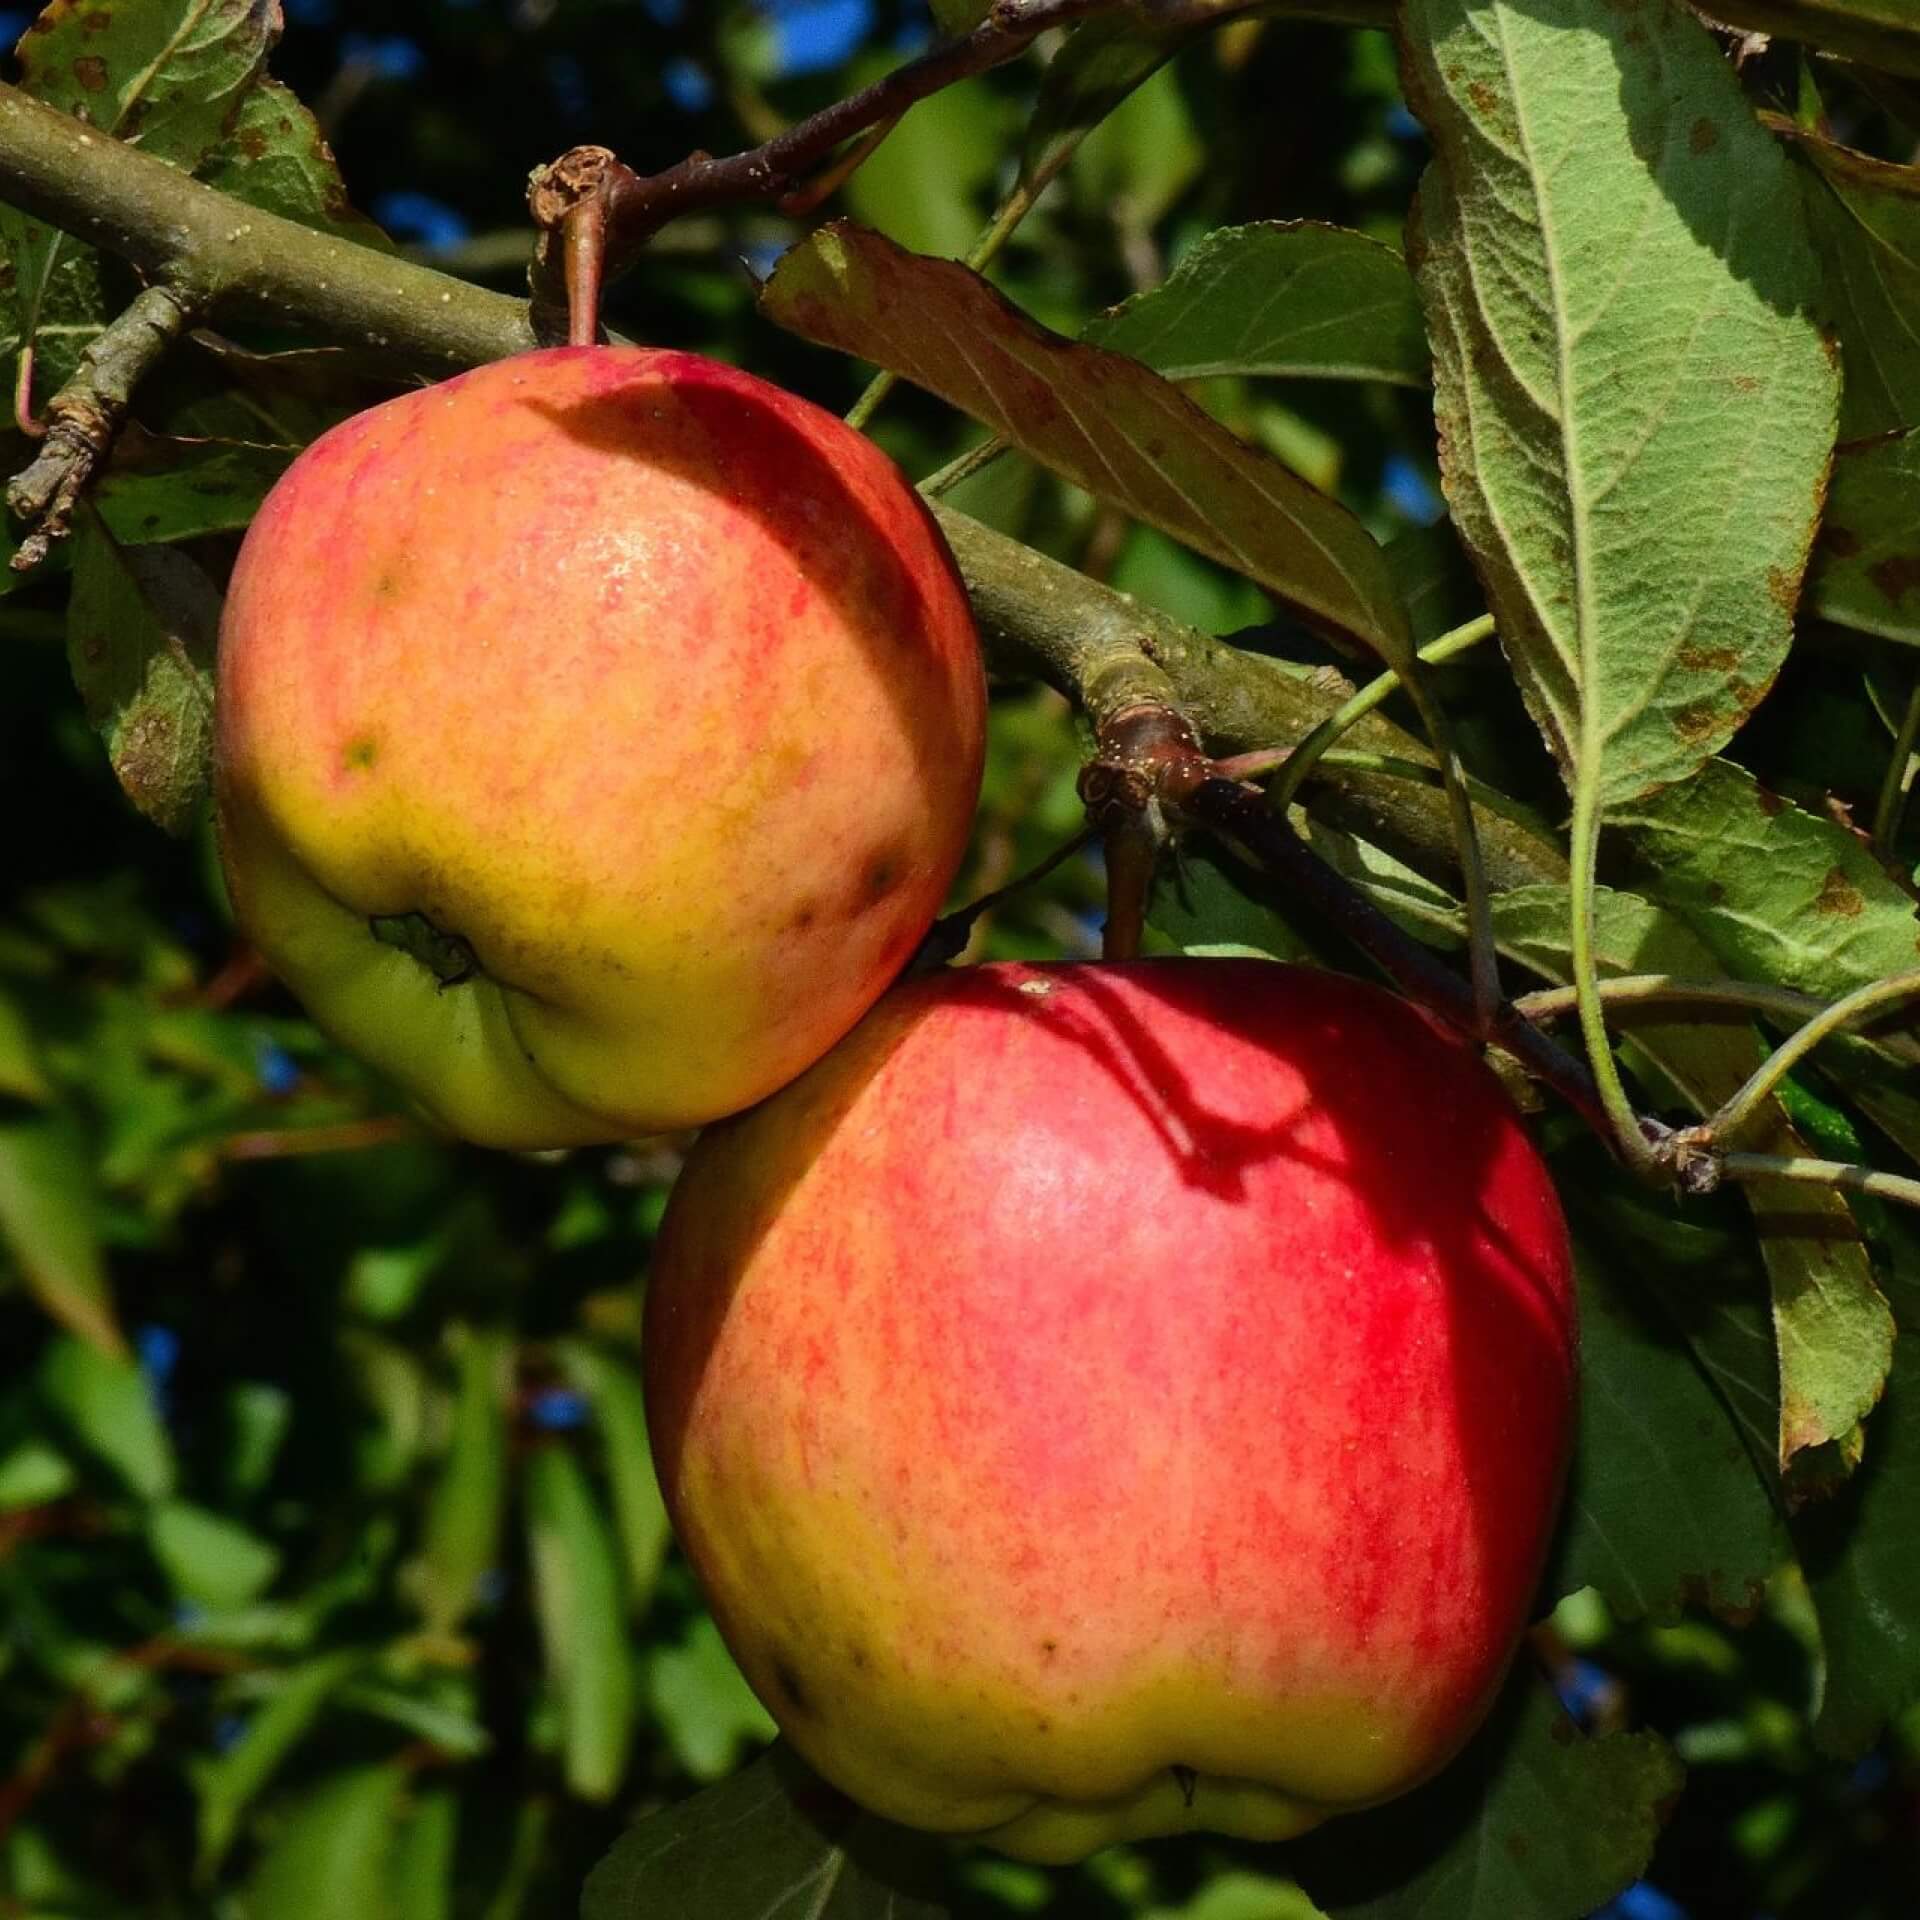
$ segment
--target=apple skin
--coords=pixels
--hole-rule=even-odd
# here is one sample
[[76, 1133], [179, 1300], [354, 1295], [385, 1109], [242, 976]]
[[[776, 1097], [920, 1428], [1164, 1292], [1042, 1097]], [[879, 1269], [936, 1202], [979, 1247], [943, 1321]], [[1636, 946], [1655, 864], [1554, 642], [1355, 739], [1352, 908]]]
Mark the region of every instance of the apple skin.
[[1414, 1786], [1446, 1762], [1483, 1718], [1524, 1629], [1563, 1482], [1575, 1389], [1575, 1304], [1567, 1230], [1547, 1171], [1491, 1071], [1407, 1004], [1350, 978], [1259, 961], [1176, 959], [1098, 966], [983, 965], [896, 988], [829, 1057], [765, 1105], [703, 1134], [673, 1196], [656, 1255], [643, 1332], [651, 1435], [668, 1507], [729, 1647], [790, 1741], [824, 1777], [877, 1814], [1059, 1864], [1118, 1840], [1196, 1829], [1277, 1840]]
[[[688, 353], [591, 347], [527, 353], [394, 400], [338, 425], [300, 456], [269, 496], [242, 546], [223, 619], [218, 666], [216, 795], [223, 860], [238, 921], [323, 1028], [382, 1068], [448, 1129], [488, 1145], [552, 1148], [698, 1124], [756, 1101], [812, 1063], [861, 1017], [924, 937], [962, 856], [979, 790], [985, 689], [972, 617], [944, 540], [911, 487], [872, 444], [820, 409], [740, 371]], [[462, 940], [438, 969], [374, 934], [374, 920]]]

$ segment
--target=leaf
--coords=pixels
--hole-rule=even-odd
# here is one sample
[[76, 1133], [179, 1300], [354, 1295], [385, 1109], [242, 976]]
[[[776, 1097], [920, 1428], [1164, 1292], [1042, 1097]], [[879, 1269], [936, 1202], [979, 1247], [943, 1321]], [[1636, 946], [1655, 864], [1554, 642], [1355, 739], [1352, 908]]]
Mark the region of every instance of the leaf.
[[1708, 12], [1729, 24], [1798, 39], [1893, 73], [1920, 75], [1920, 22], [1909, 0], [1715, 0]]
[[290, 89], [262, 74], [256, 77], [224, 121], [220, 140], [197, 169], [204, 182], [253, 206], [383, 252], [395, 251], [385, 232], [351, 205], [333, 154], [315, 118]]
[[[1876, 1402], [1890, 1363], [1894, 1327], [1846, 1199], [1836, 1190], [1785, 1181], [1742, 1182], [1740, 1196], [1752, 1211], [1770, 1281], [1779, 1364], [1779, 1410], [1773, 1451], [1782, 1470], [1799, 1454], [1845, 1437]], [[1725, 1026], [1682, 1020], [1671, 1025], [1635, 1024], [1628, 1055], [1650, 1064], [1700, 1116], [1713, 1113], [1760, 1062], [1760, 1052], [1751, 1025]], [[1712, 974], [1712, 955], [1683, 921], [1629, 894], [1600, 890], [1595, 903], [1595, 952], [1601, 976], [1632, 972], [1661, 972], [1698, 978]], [[1563, 983], [1571, 977], [1566, 900], [1560, 889], [1516, 889], [1495, 900], [1495, 927], [1502, 946]], [[1773, 1102], [1756, 1132], [1740, 1142], [1753, 1150], [1795, 1157], [1813, 1157]]]
[[1781, 118], [1769, 116], [1768, 126], [1785, 140], [1799, 163], [1809, 224], [1821, 264], [1823, 315], [1839, 338], [1845, 375], [1839, 429], [1847, 440], [1920, 424], [1920, 224], [1920, 170], [1879, 160], [1814, 135]]
[[1289, 1864], [1314, 1902], [1336, 1920], [1580, 1920], [1638, 1877], [1652, 1852], [1663, 1805], [1680, 1790], [1682, 1770], [1663, 1740], [1648, 1731], [1592, 1739], [1581, 1736], [1523, 1662], [1510, 1678], [1487, 1726], [1434, 1782], [1378, 1810], [1343, 1816], [1296, 1843]]
[[1034, 191], [1055, 176], [1092, 128], [1099, 124], [1205, 26], [1156, 26], [1118, 15], [1086, 21], [1072, 33], [1045, 72], [1026, 131], [1018, 176], [1021, 186]]
[[[49, 104], [184, 170], [192, 171], [221, 137], [223, 118], [259, 70], [281, 29], [278, 0], [119, 0], [54, 0], [31, 25], [17, 48], [20, 87]], [[36, 391], [52, 392], [79, 356], [46, 352], [45, 329], [84, 324], [100, 311], [90, 251], [55, 229], [10, 213], [0, 225], [14, 272], [18, 338], [43, 342], [46, 380], [36, 380]]]
[[1884, 1399], [1869, 1421], [1867, 1460], [1835, 1498], [1804, 1508], [1792, 1524], [1822, 1634], [1826, 1673], [1813, 1733], [1821, 1751], [1852, 1758], [1869, 1748], [1885, 1723], [1920, 1697], [1920, 1622], [1916, 1622], [1913, 1597], [1920, 1589], [1920, 1260], [1909, 1234], [1899, 1234], [1892, 1293], [1902, 1333]]
[[[23, 1010], [9, 993], [0, 987], [0, 1096], [37, 1105], [49, 1101], [54, 1094], [40, 1061], [39, 1050]], [[4, 1202], [0, 1202], [0, 1213], [4, 1213]]]
[[1529, 706], [1574, 788], [1603, 808], [1685, 777], [1730, 737], [1771, 683], [1784, 658], [1833, 442], [1838, 376], [1810, 313], [1818, 275], [1791, 172], [1747, 109], [1737, 81], [1709, 35], [1683, 8], [1572, 0], [1547, 10], [1518, 0], [1411, 0], [1406, 10], [1408, 96], [1432, 132], [1438, 159], [1424, 180], [1409, 240], [1433, 339], [1443, 474], [1456, 525], [1476, 560]]
[[213, 725], [213, 662], [220, 612], [219, 590], [193, 560], [166, 547], [121, 546], [90, 516], [76, 537], [67, 637], [73, 673], [92, 725], [101, 733], [116, 777], [135, 808], [167, 832], [184, 835], [197, 821], [211, 776]]
[[202, 1884], [209, 1883], [237, 1837], [241, 1818], [289, 1754], [312, 1727], [328, 1700], [366, 1659], [363, 1651], [348, 1647], [287, 1670], [279, 1684], [253, 1711], [237, 1741], [196, 1771], [195, 1784], [199, 1800], [197, 1873]]
[[40, 1396], [77, 1441], [114, 1470], [134, 1492], [152, 1501], [171, 1494], [176, 1474], [172, 1448], [144, 1373], [132, 1358], [105, 1353], [79, 1339], [64, 1335], [49, 1346], [37, 1370]]
[[339, 1772], [300, 1801], [266, 1851], [241, 1900], [242, 1920], [410, 1920], [396, 1911], [389, 1897], [388, 1861], [394, 1845], [399, 1802], [408, 1774], [396, 1763]]
[[1257, 582], [1307, 620], [1367, 641], [1391, 661], [1409, 655], [1405, 618], [1380, 550], [1356, 518], [1271, 458], [1242, 443], [1163, 379], [1120, 355], [1063, 340], [1015, 309], [982, 279], [956, 263], [916, 258], [877, 235], [842, 221], [819, 230], [787, 253], [760, 296], [767, 315], [805, 338], [866, 358], [938, 394], [1068, 480]]
[[502, 1330], [467, 1328], [457, 1354], [458, 1381], [452, 1434], [444, 1467], [428, 1509], [424, 1547], [410, 1579], [430, 1633], [443, 1636], [457, 1630], [477, 1603], [482, 1580], [498, 1563], [505, 1496], [508, 1378], [512, 1354], [511, 1338]]
[[846, 184], [845, 201], [858, 218], [895, 236], [899, 243], [918, 251], [954, 258], [966, 257], [979, 235], [988, 198], [994, 188], [1007, 129], [1003, 102], [979, 87], [951, 87], [917, 104], [887, 137], [879, 154]]
[[393, 1860], [391, 1908], [397, 1920], [454, 1920], [454, 1885], [460, 1806], [458, 1795], [442, 1788], [419, 1796], [403, 1821]]
[[613, 1797], [625, 1772], [634, 1723], [635, 1689], [618, 1560], [612, 1534], [576, 1457], [561, 1444], [538, 1447], [527, 1463], [525, 1497], [536, 1602], [548, 1676], [561, 1707], [567, 1787], [582, 1798], [600, 1802]]
[[45, 1441], [29, 1438], [0, 1455], [0, 1514], [53, 1502], [67, 1494], [78, 1483], [78, 1476], [66, 1456]]
[[649, 1605], [672, 1531], [656, 1476], [646, 1421], [644, 1397], [639, 1377], [606, 1350], [584, 1340], [569, 1340], [559, 1348], [559, 1359], [571, 1383], [589, 1399], [602, 1439], [615, 1525], [624, 1563], [628, 1610], [637, 1618]]
[[1429, 377], [1429, 354], [1415, 284], [1399, 253], [1356, 232], [1314, 222], [1266, 222], [1214, 231], [1192, 245], [1165, 283], [1095, 318], [1082, 333], [1086, 341], [1127, 354], [1174, 380], [1233, 375], [1384, 381], [1424, 389]]
[[1691, 1605], [1703, 1605], [1724, 1618], [1747, 1617], [1759, 1606], [1766, 1580], [1783, 1558], [1785, 1546], [1772, 1501], [1726, 1408], [1671, 1324], [1666, 1324], [1626, 1269], [1584, 1244], [1579, 1262], [1582, 1331], [1579, 1431], [1562, 1532], [1548, 1589], [1555, 1597], [1589, 1586], [1599, 1589], [1616, 1619], [1672, 1621]]
[[753, 1914], [757, 1920], [941, 1920], [948, 1909], [922, 1892], [939, 1844], [880, 1822], [819, 1781], [782, 1745], [733, 1778], [632, 1826], [587, 1879], [580, 1920], [715, 1920], [715, 1916]]
[[1645, 889], [1688, 922], [1726, 974], [1795, 987], [1830, 1001], [1887, 975], [1912, 968], [1920, 956], [1920, 923], [1913, 900], [1894, 885], [1856, 836], [1761, 787], [1751, 774], [1728, 761], [1713, 761], [1689, 781], [1614, 817], [1646, 864]]
[[775, 1725], [741, 1674], [712, 1620], [703, 1614], [694, 1621], [682, 1646], [659, 1648], [651, 1658], [648, 1703], [678, 1762], [697, 1780], [714, 1781], [734, 1768], [742, 1745], [764, 1743], [775, 1735]]
[[56, 1320], [106, 1355], [122, 1356], [125, 1352], [98, 1234], [98, 1200], [88, 1143], [69, 1115], [57, 1112], [0, 1120], [0, 1243], [41, 1305]]
[[148, 433], [131, 422], [118, 436], [110, 465], [92, 490], [91, 498], [109, 532], [125, 546], [136, 547], [193, 539], [211, 533], [241, 530], [249, 524], [264, 497], [292, 460], [299, 447], [171, 438]]
[[226, 1516], [178, 1499], [161, 1502], [147, 1517], [147, 1538], [176, 1595], [188, 1604], [208, 1608], [237, 1608], [258, 1599], [271, 1583], [281, 1562], [278, 1550]]
[[1809, 610], [1834, 623], [1891, 640], [1920, 646], [1920, 427], [1891, 438], [1842, 448], [1835, 461], [1833, 481], [1806, 593]]

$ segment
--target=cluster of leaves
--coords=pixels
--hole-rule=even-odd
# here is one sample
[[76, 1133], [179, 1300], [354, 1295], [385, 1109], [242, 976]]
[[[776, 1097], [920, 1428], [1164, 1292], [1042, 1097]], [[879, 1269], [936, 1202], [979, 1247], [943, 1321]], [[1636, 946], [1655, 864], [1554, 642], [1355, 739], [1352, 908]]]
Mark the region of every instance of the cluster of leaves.
[[[694, 1800], [768, 1733], [668, 1547], [636, 1397], [632, 1294], [675, 1162], [674, 1142], [541, 1164], [481, 1157], [426, 1138], [231, 946], [202, 820], [213, 613], [236, 535], [290, 455], [393, 373], [265, 331], [198, 336], [143, 388], [74, 542], [0, 604], [0, 705], [17, 861], [0, 918], [0, 1232], [15, 1375], [0, 1393], [0, 1897], [24, 1915], [470, 1916], [564, 1911], [622, 1812], [679, 1809], [636, 1827], [589, 1884], [589, 1915], [751, 1912], [1578, 1916], [1645, 1869], [1706, 1913], [1892, 1914], [1920, 1756], [1920, 1345], [1920, 1236], [1874, 1200], [1779, 1180], [1684, 1204], [1638, 1187], [1571, 1121], [1542, 1121], [1581, 1244], [1586, 1330], [1582, 1438], [1539, 1662], [1594, 1736], [1575, 1739], [1528, 1666], [1469, 1755], [1429, 1790], [1281, 1853], [1185, 1841], [1046, 1876], [877, 1832], [772, 1756]], [[790, 332], [910, 379], [875, 428], [916, 475], [958, 454], [977, 422], [1003, 446], [949, 500], [1305, 680], [1353, 664], [1326, 636], [1363, 640], [1391, 660], [1490, 605], [1512, 672], [1483, 649], [1437, 683], [1502, 853], [1492, 926], [1513, 975], [1563, 985], [1579, 963], [1583, 826], [1606, 834], [1590, 944], [1599, 973], [1733, 980], [1831, 1000], [1914, 962], [1914, 827], [1903, 814], [1920, 626], [1920, 210], [1915, 36], [1869, 0], [1782, 0], [1767, 21], [1855, 62], [1780, 46], [1746, 59], [1666, 1], [1406, 0], [1402, 45], [1220, 9], [1208, 32], [1094, 18], [1034, 64], [941, 94], [912, 113], [848, 189], [854, 216], [790, 247], [758, 308]], [[21, 84], [264, 210], [384, 247], [347, 201], [314, 117], [264, 70], [281, 14], [262, 0], [56, 0], [21, 44]], [[761, 326], [733, 261], [798, 237], [755, 214], [641, 270], [628, 319], [844, 399], [852, 376]], [[1920, 1161], [1910, 1042], [1830, 1045], [1781, 1086], [1757, 1143], [1782, 1157]], [[44, 400], [133, 290], [107, 257], [1, 207], [7, 352]], [[1006, 689], [966, 894], [988, 891], [1073, 830], [1075, 735], [1060, 701]], [[560, 45], [618, 32], [630, 85], [689, 50], [749, 127], [844, 91], [859, 71], [783, 80], [737, 8], [694, 30], [567, 4], [543, 10]], [[1641, 1105], [1676, 1118], [1713, 1112], [1778, 1034], [1751, 1010], [1662, 1007], [1631, 1025], [1621, 1059]], [[1271, 904], [1230, 856], [1194, 851], [1156, 901], [1156, 943], [1359, 964], [1326, 928]], [[1332, 761], [1303, 821], [1319, 850], [1421, 940], [1457, 952], [1468, 924], [1456, 870], [1348, 830]], [[996, 914], [982, 951], [1085, 951], [1098, 875], [1080, 862]], [[987, 283], [959, 266], [997, 196], [1051, 183]], [[1433, 142], [1407, 256], [1398, 244], [1422, 149], [1401, 86]], [[1428, 750], [1397, 726], [1375, 759], [1423, 779]], [[1437, 404], [1452, 521], [1436, 528], [1431, 414]], [[187, 839], [173, 846], [108, 799], [108, 766], [141, 811]], [[497, 217], [517, 205], [515, 167], [486, 155]]]

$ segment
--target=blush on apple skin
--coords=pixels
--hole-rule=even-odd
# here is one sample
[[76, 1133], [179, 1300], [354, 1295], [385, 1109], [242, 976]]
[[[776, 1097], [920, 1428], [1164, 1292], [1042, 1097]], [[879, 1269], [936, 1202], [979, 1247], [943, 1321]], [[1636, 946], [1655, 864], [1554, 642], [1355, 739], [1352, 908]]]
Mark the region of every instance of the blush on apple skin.
[[[238, 558], [220, 640], [216, 785], [224, 859], [240, 922], [322, 1025], [383, 1067], [453, 1130], [494, 1145], [553, 1146], [696, 1124], [760, 1098], [811, 1063], [857, 1020], [909, 957], [942, 903], [971, 828], [984, 744], [984, 682], [971, 615], [945, 543], [912, 488], [873, 444], [821, 410], [745, 373], [690, 354], [595, 347], [524, 354], [392, 401], [338, 426], [304, 453], [267, 499]], [[370, 931], [370, 922], [410, 924], [473, 966], [434, 969]]]
[[644, 1343], [659, 1476], [680, 1535], [742, 1669], [797, 1748], [831, 1781], [880, 1814], [1057, 1862], [1119, 1839], [1197, 1828], [1275, 1839], [1412, 1787], [1445, 1762], [1481, 1720], [1525, 1626], [1565, 1471], [1575, 1382], [1575, 1306], [1567, 1232], [1548, 1173], [1491, 1071], [1407, 1004], [1350, 978], [1258, 962], [1163, 960], [1116, 966], [979, 966], [897, 988], [827, 1059], [769, 1103], [704, 1135], [671, 1202], [651, 1281]]

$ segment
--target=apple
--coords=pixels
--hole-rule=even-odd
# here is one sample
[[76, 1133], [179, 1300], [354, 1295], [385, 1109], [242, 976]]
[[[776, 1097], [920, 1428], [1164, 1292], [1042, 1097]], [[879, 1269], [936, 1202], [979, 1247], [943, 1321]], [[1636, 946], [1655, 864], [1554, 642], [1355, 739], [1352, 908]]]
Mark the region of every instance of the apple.
[[909, 484], [870, 442], [818, 408], [740, 371], [687, 353], [592, 347], [527, 353], [390, 401], [337, 426], [304, 452], [269, 495], [239, 553], [220, 634], [215, 790], [222, 857], [238, 921], [321, 1026], [384, 1070], [448, 1129], [488, 1145], [550, 1148], [695, 1125], [758, 1100], [813, 1062], [855, 1023], [912, 954], [939, 908], [963, 852], [978, 792], [984, 731], [984, 678], [969, 608], [944, 540]]
[[828, 1780], [877, 1814], [1044, 1862], [1071, 1862], [1110, 1842], [1196, 1828], [1278, 1840], [1416, 1785], [1445, 1763], [1482, 1719], [1527, 1622], [1564, 1475], [1575, 1384], [1575, 1305], [1566, 1227], [1547, 1170], [1489, 1068], [1406, 1003], [1350, 978], [1272, 963], [1185, 958], [1112, 965], [990, 965], [919, 980], [891, 992], [831, 1055], [767, 1103], [702, 1135], [672, 1199], [657, 1251], [643, 1330], [651, 1436], [667, 1505], [729, 1647], [793, 1746]]

